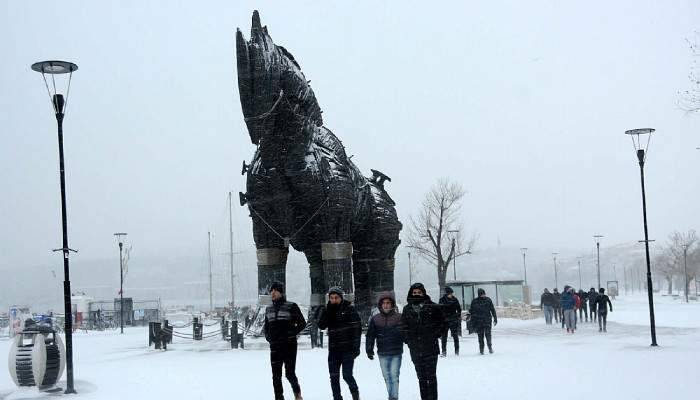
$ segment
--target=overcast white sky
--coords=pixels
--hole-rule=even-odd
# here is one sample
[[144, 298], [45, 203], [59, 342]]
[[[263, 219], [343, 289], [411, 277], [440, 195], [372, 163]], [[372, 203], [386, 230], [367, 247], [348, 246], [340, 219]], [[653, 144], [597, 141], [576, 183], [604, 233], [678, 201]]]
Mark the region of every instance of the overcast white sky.
[[[636, 0], [615, 2], [484, 1], [446, 3], [393, 1], [329, 2], [176, 2], [172, 1], [56, 2], [5, 1], [0, 6], [0, 188], [0, 265], [6, 269], [61, 262], [49, 249], [60, 247], [60, 206], [55, 122], [40, 75], [28, 68], [34, 62], [51, 58], [77, 62], [65, 125], [65, 140], [71, 247], [79, 249], [81, 258], [113, 257], [116, 250], [112, 232], [125, 231], [140, 255], [200, 255], [206, 248], [206, 232], [227, 222], [226, 193], [244, 189], [240, 165], [254, 153], [241, 115], [234, 59], [234, 33], [238, 26], [248, 35], [252, 10], [258, 9], [274, 40], [294, 54], [317, 94], [326, 125], [336, 133], [365, 175], [378, 168], [394, 180], [387, 185], [405, 225], [430, 186], [441, 176], [457, 180], [469, 191], [464, 204], [465, 227], [480, 234], [479, 247], [510, 246], [549, 249], [593, 247], [592, 234], [603, 233], [607, 243], [634, 241], [643, 238], [638, 164], [625, 129], [656, 127], [646, 165], [650, 236], [662, 240], [674, 229], [699, 228], [700, 115], [686, 115], [676, 107], [677, 92], [687, 88], [691, 57], [686, 41], [700, 28], [700, 1], [653, 2]], [[252, 242], [246, 210], [235, 205], [238, 248]]]

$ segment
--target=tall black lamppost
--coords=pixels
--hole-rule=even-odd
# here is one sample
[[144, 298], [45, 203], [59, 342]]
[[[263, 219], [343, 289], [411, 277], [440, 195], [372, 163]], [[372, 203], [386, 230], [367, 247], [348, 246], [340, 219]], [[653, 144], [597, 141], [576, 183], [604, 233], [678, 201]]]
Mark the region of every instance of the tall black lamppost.
[[600, 268], [600, 239], [604, 237], [605, 236], [597, 234], [593, 236], [593, 237], [596, 243], [597, 253], [597, 289], [601, 289]]
[[[651, 134], [656, 130], [651, 128], [643, 128], [639, 129], [629, 130], [624, 133], [631, 136], [636, 152], [640, 168], [642, 199], [644, 231], [644, 239], [646, 255], [647, 273], [647, 286], [650, 320], [651, 337], [652, 341], [651, 346], [658, 346], [656, 339], [655, 321], [653, 299], [653, 292], [651, 272], [647, 218], [646, 207], [644, 169], [646, 154], [648, 150]], [[647, 140], [645, 146], [643, 142], [642, 137], [646, 135]]]
[[[62, 221], [62, 248], [53, 250], [63, 252], [64, 268], [64, 301], [65, 323], [66, 357], [67, 385], [65, 393], [76, 393], [74, 388], [73, 365], [72, 336], [72, 311], [69, 266], [69, 254], [73, 250], [69, 248], [68, 239], [65, 170], [63, 144], [63, 125], [72, 76], [72, 73], [79, 68], [76, 64], [63, 61], [45, 61], [34, 63], [30, 69], [41, 73], [56, 117], [58, 134], [61, 201]], [[66, 97], [56, 91], [56, 75], [63, 75], [68, 74]], [[47, 73], [50, 76], [53, 92], [50, 87], [46, 77]]]
[[123, 283], [124, 279], [123, 264], [123, 245], [122, 236], [126, 236], [128, 233], [119, 232], [114, 234], [114, 236], [117, 236], [118, 240], [119, 251], [120, 269], [120, 289], [119, 293], [120, 297], [120, 333], [123, 334], [124, 332], [124, 314], [123, 291]]
[[531, 295], [529, 286], [527, 280], [526, 256], [526, 251], [527, 253], [528, 248], [522, 247], [524, 248], [520, 248], [523, 257], [524, 279], [524, 286], [526, 300], [526, 304], [530, 304], [531, 300]]

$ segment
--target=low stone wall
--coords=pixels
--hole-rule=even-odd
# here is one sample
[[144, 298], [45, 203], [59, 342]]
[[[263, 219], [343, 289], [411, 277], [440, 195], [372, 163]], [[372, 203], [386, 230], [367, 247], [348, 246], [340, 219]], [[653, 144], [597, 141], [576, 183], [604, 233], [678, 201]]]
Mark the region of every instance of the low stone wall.
[[538, 308], [533, 308], [529, 306], [523, 305], [521, 306], [496, 307], [496, 311], [499, 318], [509, 318], [525, 320], [529, 320], [534, 319], [543, 318], [543, 311]]

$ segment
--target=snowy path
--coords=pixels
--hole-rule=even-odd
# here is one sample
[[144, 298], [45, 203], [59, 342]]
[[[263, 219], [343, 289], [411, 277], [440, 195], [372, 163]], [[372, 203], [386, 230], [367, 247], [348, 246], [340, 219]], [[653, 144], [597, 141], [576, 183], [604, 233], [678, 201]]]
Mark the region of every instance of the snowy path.
[[[700, 340], [700, 304], [685, 307], [674, 327], [669, 318], [666, 325], [658, 328], [659, 348], [649, 348], [649, 330], [642, 319], [625, 318], [625, 314], [644, 315], [643, 304], [619, 302], [620, 307], [611, 316], [607, 334], [598, 333], [597, 324], [579, 322], [579, 330], [573, 335], [564, 333], [557, 325], [547, 326], [541, 321], [523, 321], [502, 319], [494, 331], [495, 354], [479, 356], [475, 334], [461, 339], [462, 355], [440, 359], [438, 367], [439, 389], [442, 398], [459, 399], [475, 398], [492, 399], [542, 399], [569, 395], [582, 398], [601, 396], [619, 399], [687, 398], [699, 392]], [[227, 344], [219, 339], [195, 343], [177, 339], [166, 353], [147, 348], [147, 329], [131, 328], [122, 336], [115, 332], [79, 333], [75, 336], [76, 356], [76, 385], [81, 399], [165, 398], [174, 399], [272, 399], [268, 353], [265, 343], [249, 343], [247, 350], [230, 350]], [[305, 400], [330, 399], [325, 349], [309, 349], [305, 338], [298, 357], [298, 372]], [[356, 362], [355, 374], [364, 400], [382, 400], [387, 397], [377, 360], [370, 361], [363, 354]], [[56, 397], [29, 389], [15, 389], [3, 363], [0, 378], [0, 399], [7, 400]], [[401, 374], [400, 397], [404, 399], [418, 399], [418, 388], [412, 364], [405, 353]], [[0, 339], [0, 352], [5, 358], [10, 341]], [[617, 315], [631, 323], [616, 322]]]

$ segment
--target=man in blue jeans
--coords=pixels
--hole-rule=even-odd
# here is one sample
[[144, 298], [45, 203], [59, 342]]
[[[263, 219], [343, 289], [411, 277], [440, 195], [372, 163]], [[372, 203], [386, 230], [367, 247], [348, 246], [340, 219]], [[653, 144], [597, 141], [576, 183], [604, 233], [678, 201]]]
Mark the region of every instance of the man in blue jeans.
[[403, 349], [404, 338], [399, 328], [401, 318], [401, 314], [397, 311], [395, 300], [393, 294], [389, 292], [380, 293], [378, 300], [378, 309], [381, 311], [370, 319], [366, 336], [366, 351], [367, 355], [370, 360], [374, 360], [374, 345], [376, 341], [380, 365], [387, 388], [388, 396], [388, 400], [398, 400], [399, 378]]
[[329, 302], [321, 311], [318, 326], [321, 330], [327, 329], [328, 343], [328, 365], [331, 387], [334, 400], [342, 400], [340, 385], [340, 372], [342, 366], [342, 376], [349, 388], [353, 400], [359, 400], [359, 388], [353, 376], [354, 359], [360, 354], [360, 348], [362, 329], [359, 315], [351, 303], [343, 298], [344, 293], [341, 287], [333, 287], [328, 291]]

